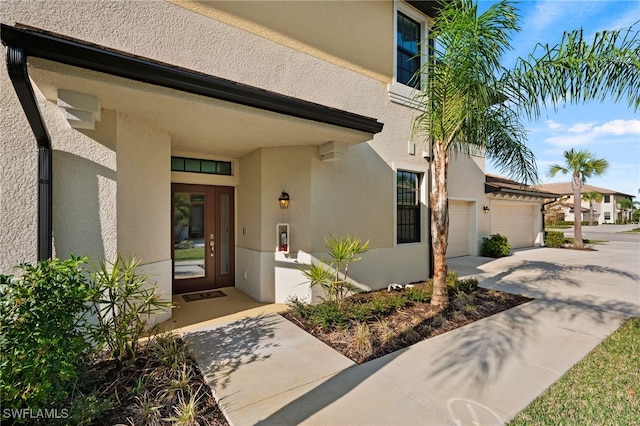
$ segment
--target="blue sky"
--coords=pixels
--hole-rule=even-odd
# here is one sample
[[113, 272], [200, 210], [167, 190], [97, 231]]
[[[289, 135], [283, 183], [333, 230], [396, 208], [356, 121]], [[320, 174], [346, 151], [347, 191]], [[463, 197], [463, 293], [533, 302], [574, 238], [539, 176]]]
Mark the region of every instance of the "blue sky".
[[[640, 200], [640, 111], [634, 112], [625, 101], [617, 104], [613, 102], [591, 102], [584, 106], [560, 106], [557, 112], [551, 110], [545, 111], [539, 120], [532, 122], [524, 121], [529, 132], [528, 145], [536, 156], [540, 177], [543, 182], [559, 182], [571, 180], [568, 176], [558, 175], [554, 178], [547, 177], [547, 172], [551, 164], [564, 162], [563, 152], [572, 148], [589, 150], [597, 157], [609, 160], [609, 168], [603, 176], [588, 179], [587, 183], [635, 196]], [[521, 18], [521, 32], [513, 35], [512, 46], [516, 49], [504, 56], [504, 66], [512, 65], [517, 57], [530, 54], [537, 42], [554, 44], [560, 41], [563, 32], [582, 28], [590, 40], [597, 31], [608, 29], [618, 29], [627, 28], [636, 23], [633, 28], [640, 32], [640, 0], [544, 0], [540, 1], [523, 1], [517, 4]], [[480, 12], [495, 2], [479, 0]], [[486, 172], [500, 174], [489, 161]]]

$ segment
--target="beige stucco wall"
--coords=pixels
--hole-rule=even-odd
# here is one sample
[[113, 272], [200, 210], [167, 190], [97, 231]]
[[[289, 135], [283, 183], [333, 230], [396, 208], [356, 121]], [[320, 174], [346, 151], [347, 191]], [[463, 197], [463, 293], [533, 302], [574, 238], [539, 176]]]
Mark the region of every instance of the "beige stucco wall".
[[0, 91], [0, 157], [0, 229], [4, 230], [0, 234], [0, 273], [10, 274], [12, 266], [25, 262], [34, 262], [37, 257], [37, 151], [35, 139], [20, 106], [7, 74], [5, 56], [0, 61], [0, 83], [3, 87]]
[[94, 259], [100, 258], [113, 259], [117, 251], [117, 203], [116, 127], [116, 115], [114, 111], [105, 110], [94, 131], [80, 131], [72, 129], [56, 105], [49, 101], [43, 110], [52, 139], [54, 149], [53, 164], [53, 211], [54, 253], [56, 257], [67, 258], [71, 253], [89, 256]]
[[[323, 249], [323, 237], [349, 232], [369, 241], [375, 250], [354, 268], [352, 278], [364, 288], [380, 288], [392, 282], [409, 282], [425, 278], [428, 265], [428, 242], [400, 246], [395, 243], [395, 168], [423, 171], [428, 165], [422, 156], [423, 141], [414, 139], [411, 132], [413, 110], [390, 101], [388, 89], [393, 70], [393, 10], [391, 2], [318, 2], [298, 7], [309, 8], [309, 26], [287, 26], [296, 16], [289, 12], [272, 22], [244, 2], [223, 4], [227, 16], [243, 14], [247, 20], [292, 39], [298, 37], [305, 47], [294, 46], [282, 39], [269, 40], [262, 31], [228, 25], [238, 21], [221, 22], [164, 1], [126, 2], [75, 2], [72, 7], [60, 7], [58, 2], [42, 1], [26, 2], [9, 0], [2, 4], [2, 23], [20, 22], [134, 54], [378, 119], [385, 124], [383, 131], [367, 143], [350, 146], [342, 161], [321, 162], [315, 146], [269, 147], [232, 159], [238, 163], [237, 179], [230, 182], [236, 189], [237, 286], [260, 300], [271, 301], [300, 284], [295, 281], [295, 262], [275, 257], [275, 225], [280, 222], [291, 223], [292, 252], [319, 258]], [[121, 111], [106, 114], [96, 133], [115, 127], [116, 155], [113, 159], [113, 144], [94, 134], [75, 132], [70, 145], [79, 147], [82, 156], [96, 141], [117, 174], [116, 217], [111, 210], [101, 211], [100, 227], [112, 230], [103, 240], [112, 241], [120, 252], [133, 253], [162, 270], [170, 256], [170, 181], [189, 181], [193, 178], [170, 172], [171, 134]], [[26, 223], [17, 233], [17, 241], [25, 242], [21, 253], [35, 253], [35, 146], [13, 92], [2, 90], [2, 116], [18, 122], [7, 133], [18, 136], [14, 148], [2, 162], [3, 166], [18, 157], [18, 164], [1, 171], [10, 175], [9, 192], [1, 199], [19, 198], [24, 207], [10, 224]], [[452, 165], [450, 194], [481, 200], [483, 179], [476, 179], [477, 169]], [[99, 205], [114, 208], [113, 182], [99, 176]], [[291, 195], [291, 207], [280, 211], [276, 199], [283, 189]], [[324, 31], [346, 43], [338, 43], [318, 36]], [[287, 282], [288, 291], [274, 283], [281, 274]], [[416, 155], [408, 154], [408, 142], [416, 143]], [[335, 27], [321, 27], [331, 17]], [[22, 181], [31, 182], [24, 191], [15, 190], [25, 185]], [[378, 24], [372, 32], [369, 19]], [[216, 157], [214, 150], [202, 154]], [[469, 179], [478, 186], [470, 190]], [[55, 129], [56, 139], [64, 133]], [[3, 238], [3, 244], [17, 244]], [[7, 78], [3, 70], [3, 90]], [[423, 230], [428, 220], [423, 214]], [[344, 8], [350, 13], [336, 13]], [[309, 27], [308, 35], [300, 34]]]
[[453, 151], [450, 155], [450, 161], [448, 179], [448, 186], [449, 196], [451, 200], [464, 201], [470, 203], [470, 228], [471, 232], [470, 239], [470, 254], [477, 255], [483, 237], [489, 236], [491, 231], [491, 216], [483, 212], [483, 206], [490, 206], [490, 201], [484, 192], [485, 171], [485, 158], [482, 156], [470, 155]]
[[171, 246], [170, 221], [171, 215], [170, 184], [171, 180], [170, 163], [170, 135], [162, 131], [149, 126], [133, 117], [120, 113], [118, 117], [117, 130], [118, 198], [118, 251], [124, 255], [134, 255], [140, 259], [142, 263], [150, 263], [171, 259]]
[[208, 1], [168, 0], [175, 4], [294, 49], [385, 82], [389, 81], [393, 75], [393, 4], [392, 0], [360, 1], [226, 1], [216, 2]]

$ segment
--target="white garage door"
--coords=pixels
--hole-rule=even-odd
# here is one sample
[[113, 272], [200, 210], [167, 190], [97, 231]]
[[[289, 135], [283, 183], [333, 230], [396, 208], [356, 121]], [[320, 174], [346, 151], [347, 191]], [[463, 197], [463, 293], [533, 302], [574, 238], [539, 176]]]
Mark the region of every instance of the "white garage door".
[[469, 255], [469, 207], [470, 203], [457, 201], [449, 201], [449, 230], [448, 245], [446, 257], [452, 257], [465, 256]]
[[492, 207], [492, 221], [491, 234], [497, 233], [506, 236], [512, 248], [520, 248], [533, 246], [534, 238], [534, 206], [530, 205], [506, 204], [496, 204], [494, 203]]

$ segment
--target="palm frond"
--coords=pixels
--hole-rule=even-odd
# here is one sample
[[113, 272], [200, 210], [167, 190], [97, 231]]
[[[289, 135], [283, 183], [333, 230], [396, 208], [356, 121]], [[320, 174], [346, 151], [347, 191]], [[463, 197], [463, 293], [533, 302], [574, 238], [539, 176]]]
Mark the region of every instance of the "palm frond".
[[566, 31], [557, 45], [538, 44], [532, 53], [525, 58], [519, 58], [514, 68], [506, 73], [503, 78], [505, 89], [512, 101], [516, 103], [528, 117], [538, 117], [543, 107], [551, 107], [555, 110], [562, 104], [580, 104], [593, 100], [602, 102], [609, 98], [616, 102], [626, 99], [629, 106], [637, 110], [640, 106], [640, 43], [639, 31], [632, 26], [623, 30], [603, 31], [595, 34], [594, 39], [589, 43], [585, 38], [583, 30]]

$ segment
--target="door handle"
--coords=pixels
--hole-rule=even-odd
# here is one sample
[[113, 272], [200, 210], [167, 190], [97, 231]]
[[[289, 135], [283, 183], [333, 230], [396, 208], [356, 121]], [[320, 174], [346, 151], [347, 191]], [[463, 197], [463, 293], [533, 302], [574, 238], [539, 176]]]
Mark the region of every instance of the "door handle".
[[210, 251], [210, 256], [213, 257], [214, 255], [215, 243], [214, 238], [214, 234], [210, 234], [210, 239], [209, 243]]

